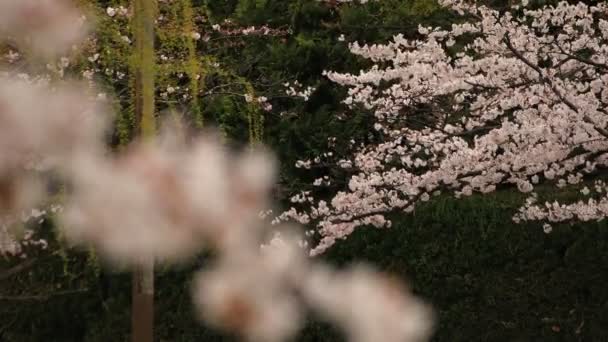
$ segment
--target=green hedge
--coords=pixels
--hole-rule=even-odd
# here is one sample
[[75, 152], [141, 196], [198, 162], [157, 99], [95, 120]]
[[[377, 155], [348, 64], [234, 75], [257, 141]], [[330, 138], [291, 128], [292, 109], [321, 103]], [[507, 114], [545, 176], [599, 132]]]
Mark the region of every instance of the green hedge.
[[564, 225], [555, 227], [551, 234], [544, 234], [539, 224], [515, 225], [510, 219], [521, 200], [520, 195], [500, 194], [463, 200], [443, 199], [418, 209], [414, 216], [402, 218], [390, 231], [368, 230], [357, 234], [340, 244], [325, 257], [341, 265], [362, 260], [378, 265], [383, 270], [396, 273], [408, 279], [415, 292], [432, 304], [436, 311], [438, 321], [434, 340], [439, 341], [599, 341], [608, 340], [608, 268], [608, 229], [604, 223], [591, 223], [583, 225]]
[[[437, 318], [435, 341], [608, 341], [608, 252], [608, 228], [602, 223], [556, 226], [551, 234], [544, 234], [539, 224], [516, 225], [511, 222], [511, 216], [521, 201], [521, 196], [505, 193], [459, 200], [442, 198], [418, 208], [414, 214], [399, 218], [390, 230], [362, 229], [330, 251], [322, 258], [340, 267], [356, 262], [367, 262], [406, 279], [415, 292], [434, 306]], [[0, 305], [0, 341], [127, 341], [129, 328], [130, 278], [125, 274], [106, 274], [95, 271], [85, 255], [71, 253], [68, 257], [50, 256], [36, 268], [12, 281], [13, 286], [28, 287], [34, 292], [51, 284], [60, 285], [62, 289], [78, 286], [90, 288], [88, 293], [53, 297], [44, 301], [4, 301]], [[159, 341], [230, 341], [234, 340], [196, 322], [189, 295], [189, 281], [193, 270], [205, 265], [205, 258], [183, 269], [161, 271], [157, 278], [156, 309], [156, 334]], [[296, 341], [342, 341], [342, 335], [325, 324], [311, 319]], [[4, 295], [11, 284], [5, 284], [0, 286]]]

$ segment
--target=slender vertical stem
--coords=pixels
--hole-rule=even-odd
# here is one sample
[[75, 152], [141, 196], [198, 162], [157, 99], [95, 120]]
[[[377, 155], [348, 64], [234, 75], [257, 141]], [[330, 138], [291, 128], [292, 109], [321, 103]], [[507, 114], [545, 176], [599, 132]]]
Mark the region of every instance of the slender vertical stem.
[[[155, 110], [154, 95], [155, 97], [154, 80], [155, 76], [154, 31], [156, 4], [155, 0], [133, 0], [133, 8], [134, 52], [133, 61], [135, 113], [139, 132], [142, 139], [151, 139], [156, 133]], [[142, 260], [140, 264], [133, 272], [132, 297], [132, 342], [153, 342], [154, 312], [154, 260]]]
[[132, 342], [153, 342], [154, 318], [154, 262], [143, 262], [133, 271], [132, 294]]
[[133, 62], [134, 66], [133, 70], [135, 78], [135, 113], [139, 127], [140, 134], [144, 139], [148, 139], [152, 137], [156, 134], [156, 126], [154, 114], [155, 109], [154, 94], [155, 65], [154, 42], [155, 36], [154, 32], [156, 5], [155, 0], [133, 0], [134, 4], [134, 20], [133, 24], [134, 34], [134, 58]]
[[194, 12], [191, 0], [181, 0], [183, 20], [183, 34], [187, 36], [186, 43], [188, 54], [186, 64], [186, 71], [190, 80], [189, 88], [191, 97], [190, 109], [193, 114], [195, 124], [197, 128], [202, 128], [204, 124], [204, 119], [200, 102], [198, 98], [200, 89], [201, 77], [201, 68], [196, 49], [196, 40], [191, 36], [195, 30], [194, 21]]

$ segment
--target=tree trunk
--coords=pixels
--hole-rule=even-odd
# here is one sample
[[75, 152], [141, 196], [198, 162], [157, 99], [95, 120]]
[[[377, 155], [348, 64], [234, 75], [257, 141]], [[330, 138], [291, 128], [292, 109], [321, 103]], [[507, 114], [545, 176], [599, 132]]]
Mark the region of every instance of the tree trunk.
[[132, 284], [132, 342], [153, 342], [154, 311], [154, 263], [150, 262], [146, 263], [144, 262], [134, 270]]
[[[142, 139], [151, 139], [156, 133], [156, 126], [154, 114], [155, 109], [154, 98], [155, 57], [154, 52], [154, 27], [156, 8], [156, 0], [133, 0], [134, 57], [133, 61], [135, 114], [138, 131]], [[136, 267], [133, 273], [132, 286], [132, 342], [153, 342], [154, 310], [154, 260], [144, 260]]]

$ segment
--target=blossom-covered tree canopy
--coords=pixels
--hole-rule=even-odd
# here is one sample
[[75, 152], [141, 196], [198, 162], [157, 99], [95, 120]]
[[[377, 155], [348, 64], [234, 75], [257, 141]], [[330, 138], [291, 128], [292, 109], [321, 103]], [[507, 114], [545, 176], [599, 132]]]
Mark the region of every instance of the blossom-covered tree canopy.
[[[349, 89], [345, 101], [349, 106], [373, 111], [378, 139], [371, 143], [355, 143], [353, 155], [336, 157], [330, 152], [314, 160], [299, 161], [298, 166], [306, 168], [317, 163], [334, 162], [351, 173], [347, 188], [334, 194], [329, 201], [314, 198], [308, 191], [291, 198], [297, 206], [279, 216], [279, 220], [294, 219], [302, 223], [316, 225], [321, 241], [311, 252], [320, 253], [361, 226], [389, 227], [391, 223], [384, 215], [396, 211], [411, 212], [418, 201], [426, 201], [442, 192], [451, 192], [457, 197], [495, 191], [499, 185], [511, 185], [530, 196], [513, 220], [545, 220], [545, 230], [550, 231], [550, 222], [601, 220], [608, 214], [608, 201], [605, 183], [599, 179], [600, 171], [608, 165], [608, 7], [604, 2], [593, 6], [565, 2], [540, 8], [527, 8], [527, 0], [504, 11], [457, 0], [445, 0], [441, 3], [458, 12], [464, 19], [448, 28], [419, 27], [419, 39], [407, 39], [397, 34], [390, 43], [373, 45], [349, 44], [351, 52], [372, 62], [373, 66], [356, 74], [327, 71], [327, 78]], [[535, 185], [547, 182], [558, 187], [580, 183], [580, 201], [573, 203], [538, 203]], [[320, 187], [332, 180], [325, 176], [313, 184]], [[582, 184], [587, 178], [592, 182], [592, 191]]]

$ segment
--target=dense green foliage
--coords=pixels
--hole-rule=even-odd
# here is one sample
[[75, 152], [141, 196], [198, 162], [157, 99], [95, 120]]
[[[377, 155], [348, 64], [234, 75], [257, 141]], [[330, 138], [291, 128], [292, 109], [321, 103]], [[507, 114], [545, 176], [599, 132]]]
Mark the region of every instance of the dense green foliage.
[[[158, 43], [159, 54], [176, 54], [180, 58], [164, 63], [160, 59], [157, 95], [160, 115], [173, 108], [181, 109], [194, 128], [210, 124], [219, 125], [230, 142], [241, 145], [252, 139], [252, 122], [255, 127], [254, 138], [268, 144], [278, 155], [281, 162], [281, 180], [275, 200], [282, 201], [296, 190], [303, 190], [319, 173], [294, 169], [295, 160], [316, 156], [326, 150], [328, 137], [337, 137], [337, 153], [346, 149], [349, 139], [376, 139], [369, 131], [370, 117], [365, 110], [350, 112], [348, 120], [341, 120], [343, 91], [321, 76], [323, 70], [356, 71], [366, 64], [349, 53], [345, 44], [337, 41], [342, 33], [347, 41], [382, 42], [397, 33], [415, 37], [417, 25], [449, 25], [453, 17], [430, 0], [386, 0], [362, 6], [332, 7], [313, 0], [193, 0], [191, 8], [176, 0], [174, 10], [162, 13], [177, 20], [159, 26]], [[608, 269], [608, 229], [604, 223], [556, 227], [552, 234], [544, 234], [538, 225], [516, 225], [510, 220], [522, 199], [508, 190], [489, 196], [458, 200], [442, 197], [417, 209], [413, 215], [399, 217], [391, 230], [361, 230], [322, 257], [337, 266], [366, 261], [406, 279], [416, 293], [432, 304], [437, 314], [436, 341], [537, 341], [608, 340]], [[29, 252], [31, 264], [23, 271], [0, 281], [0, 341], [128, 341], [130, 324], [130, 274], [103, 267], [92, 251], [73, 251], [54, 236], [52, 223], [50, 219], [35, 229], [50, 241], [49, 250]], [[158, 341], [227, 341], [231, 339], [197, 322], [191, 303], [189, 283], [192, 271], [204, 266], [209, 258], [203, 255], [189, 265], [158, 270], [156, 288], [156, 333]], [[107, 93], [116, 97], [116, 129], [109, 144], [115, 146], [127, 143], [132, 137], [135, 123], [132, 116], [129, 47], [120, 37], [129, 32], [126, 22], [116, 24], [104, 15], [104, 8], [129, 2], [97, 0], [94, 10], [99, 16], [96, 45], [102, 46], [99, 70], [111, 69], [114, 74], [95, 76]], [[288, 36], [213, 37], [208, 43], [201, 40], [194, 45], [181, 34], [200, 24], [205, 29], [228, 18], [243, 26], [255, 25], [290, 30]], [[343, 337], [311, 314], [311, 320], [297, 341], [340, 341]], [[159, 96], [169, 86], [187, 87], [192, 94], [220, 87], [224, 92], [196, 97], [177, 106]], [[297, 81], [317, 88], [307, 103], [284, 95], [282, 83]], [[274, 108], [268, 113], [246, 103], [242, 95], [251, 93], [268, 97]], [[21, 264], [23, 260], [0, 260], [2, 270]], [[129, 75], [122, 80], [114, 77], [119, 70]], [[75, 63], [73, 71], [82, 72], [85, 68]], [[500, 7], [506, 1], [490, 1]], [[202, 82], [193, 81], [198, 73]], [[192, 10], [191, 17], [182, 15]]]

